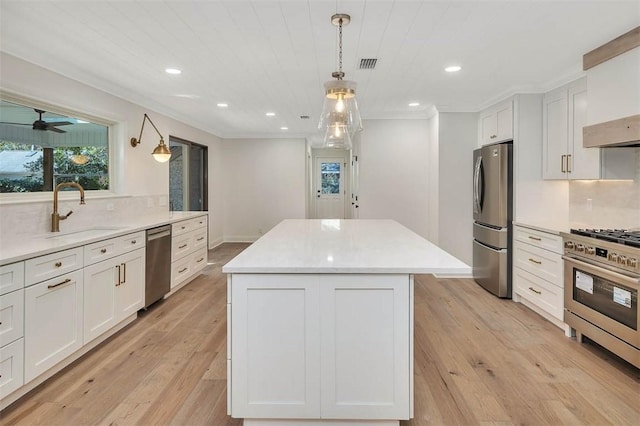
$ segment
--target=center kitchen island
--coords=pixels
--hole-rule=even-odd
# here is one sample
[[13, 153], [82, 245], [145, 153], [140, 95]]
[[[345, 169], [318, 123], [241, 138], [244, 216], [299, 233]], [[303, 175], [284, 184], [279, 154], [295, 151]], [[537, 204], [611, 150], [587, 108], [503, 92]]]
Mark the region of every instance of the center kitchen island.
[[244, 419], [245, 426], [318, 424], [328, 421], [332, 425], [398, 425], [400, 420], [413, 418], [413, 328], [414, 274], [470, 275], [470, 267], [393, 220], [285, 220], [224, 266], [222, 271], [228, 274], [227, 305], [228, 332], [227, 337], [228, 415]]

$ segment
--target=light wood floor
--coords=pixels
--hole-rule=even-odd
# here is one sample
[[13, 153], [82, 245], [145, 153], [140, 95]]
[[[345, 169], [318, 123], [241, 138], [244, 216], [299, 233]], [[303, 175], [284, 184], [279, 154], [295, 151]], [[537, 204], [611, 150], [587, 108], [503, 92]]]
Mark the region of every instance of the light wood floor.
[[[415, 419], [402, 425], [460, 425], [483, 424], [557, 425], [582, 424], [605, 425], [637, 425], [640, 418], [640, 371], [593, 344], [579, 344], [565, 337], [560, 330], [519, 304], [494, 298], [469, 279], [437, 280], [430, 276], [417, 276], [415, 294]], [[137, 321], [61, 372], [0, 414], [0, 423], [4, 425], [128, 425], [240, 425], [240, 421], [226, 416], [226, 280], [220, 267], [247, 246], [239, 244], [226, 244], [209, 252], [209, 265], [202, 275], [182, 290], [141, 315]]]

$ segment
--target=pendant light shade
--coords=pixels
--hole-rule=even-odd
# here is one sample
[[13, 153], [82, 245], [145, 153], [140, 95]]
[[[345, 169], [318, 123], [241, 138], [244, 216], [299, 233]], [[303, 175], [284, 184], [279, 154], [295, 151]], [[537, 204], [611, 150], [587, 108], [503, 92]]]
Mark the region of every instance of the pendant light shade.
[[324, 84], [325, 94], [323, 108], [318, 126], [320, 130], [325, 132], [324, 145], [330, 147], [351, 149], [351, 140], [355, 133], [362, 130], [361, 119], [356, 99], [356, 83], [348, 80], [343, 80], [344, 74], [342, 70], [342, 27], [350, 22], [350, 16], [345, 14], [337, 14], [332, 16], [331, 20], [334, 25], [339, 27], [339, 70], [332, 73], [333, 80], [328, 81]]

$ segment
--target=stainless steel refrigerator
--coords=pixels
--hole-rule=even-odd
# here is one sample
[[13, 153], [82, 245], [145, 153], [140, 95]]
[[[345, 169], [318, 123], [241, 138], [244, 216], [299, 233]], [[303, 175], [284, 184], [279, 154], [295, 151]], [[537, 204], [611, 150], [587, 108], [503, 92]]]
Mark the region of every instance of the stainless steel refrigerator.
[[475, 281], [487, 290], [501, 298], [511, 298], [512, 292], [511, 276], [513, 189], [512, 141], [488, 145], [474, 151], [473, 160], [474, 173], [473, 186], [473, 266], [472, 270]]

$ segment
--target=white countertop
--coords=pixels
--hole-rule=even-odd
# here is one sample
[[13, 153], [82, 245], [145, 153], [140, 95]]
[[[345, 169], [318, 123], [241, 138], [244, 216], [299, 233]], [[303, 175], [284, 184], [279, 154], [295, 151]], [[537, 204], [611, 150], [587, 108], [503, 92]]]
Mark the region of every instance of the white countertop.
[[233, 259], [222, 268], [224, 273], [403, 273], [416, 274], [423, 273], [446, 274], [470, 274], [470, 267], [448, 253], [393, 220], [297, 220], [291, 219], [283, 221]]
[[0, 266], [35, 257], [119, 236], [200, 216], [207, 215], [207, 212], [197, 211], [199, 212], [169, 212], [165, 214], [133, 218], [126, 223], [108, 224], [97, 224], [93, 227], [85, 230], [74, 230], [66, 232], [50, 233], [28, 236], [21, 236], [13, 240], [0, 236]]

